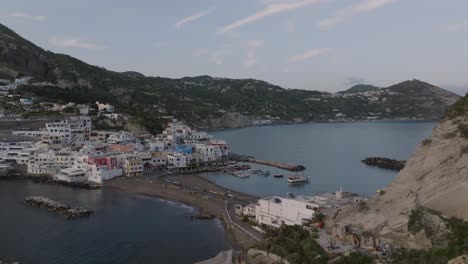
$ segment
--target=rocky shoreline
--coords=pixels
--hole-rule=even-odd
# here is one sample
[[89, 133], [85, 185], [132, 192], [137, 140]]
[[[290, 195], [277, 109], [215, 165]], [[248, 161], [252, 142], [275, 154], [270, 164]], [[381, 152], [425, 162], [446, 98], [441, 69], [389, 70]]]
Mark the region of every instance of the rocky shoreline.
[[30, 180], [34, 183], [39, 184], [45, 184], [49, 185], [62, 186], [72, 188], [92, 190], [100, 189], [104, 186], [102, 184], [98, 184], [87, 182], [69, 182], [57, 180], [47, 176], [34, 176], [19, 174], [10, 174], [6, 175], [0, 176], [0, 180], [14, 180], [21, 179]]
[[368, 166], [375, 166], [381, 168], [399, 171], [403, 169], [407, 161], [403, 161], [392, 159], [380, 157], [368, 157], [361, 161]]
[[104, 186], [103, 185], [84, 182], [69, 182], [56, 180], [49, 178], [43, 177], [37, 178], [33, 177], [32, 180], [35, 183], [40, 184], [44, 184], [62, 186], [73, 188], [84, 189], [91, 190], [100, 189]]
[[70, 206], [50, 199], [45, 197], [39, 196], [29, 196], [24, 199], [24, 204], [34, 207], [46, 209], [47, 211], [59, 214], [63, 216], [67, 219], [73, 220], [78, 218], [85, 217], [89, 216], [94, 213], [92, 210], [81, 208], [73, 208]]

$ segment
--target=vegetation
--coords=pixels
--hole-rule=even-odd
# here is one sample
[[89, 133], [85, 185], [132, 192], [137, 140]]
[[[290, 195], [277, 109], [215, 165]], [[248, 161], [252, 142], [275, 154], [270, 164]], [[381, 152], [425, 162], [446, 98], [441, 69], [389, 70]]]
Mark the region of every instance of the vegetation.
[[335, 264], [370, 264], [374, 263], [374, 258], [355, 252], [353, 252], [349, 254], [350, 255], [340, 257], [338, 260], [333, 262]]
[[327, 263], [328, 259], [328, 256], [313, 238], [309, 232], [305, 230], [300, 226], [288, 226], [284, 225], [278, 229], [267, 229], [266, 238], [264, 242], [260, 246], [261, 249], [271, 252], [286, 259], [292, 263], [300, 264], [305, 263], [316, 264]]
[[432, 142], [432, 140], [430, 139], [425, 139], [422, 141], [422, 145], [425, 146], [427, 146], [431, 144]]
[[359, 203], [359, 211], [362, 212], [366, 212], [370, 209], [369, 208], [366, 202], [362, 200]]
[[466, 95], [462, 98], [456, 103], [449, 108], [444, 115], [444, 119], [454, 119], [458, 117], [467, 117], [468, 115], [468, 95]]
[[424, 229], [423, 216], [423, 210], [421, 207], [417, 206], [416, 208], [412, 209], [412, 210], [409, 216], [408, 227], [408, 231], [413, 234], [415, 234], [419, 232]]
[[[136, 72], [128, 72], [120, 73], [107, 70], [101, 67], [93, 66], [69, 56], [44, 50], [23, 38], [8, 28], [0, 24], [0, 69], [8, 69], [1, 73], [22, 73], [38, 80], [51, 82], [58, 86], [31, 87], [25, 86], [19, 89], [20, 93], [42, 98], [46, 101], [57, 102], [93, 103], [97, 101], [111, 103], [120, 112], [135, 116], [137, 122], [153, 133], [160, 131], [166, 116], [174, 116], [196, 127], [211, 126], [211, 120], [223, 117], [223, 112], [235, 112], [254, 119], [274, 118], [281, 121], [301, 120], [306, 121], [324, 121], [335, 118], [338, 113], [345, 114], [347, 118], [364, 119], [370, 116], [377, 116], [381, 118], [419, 118], [432, 119], [440, 117], [447, 106], [444, 97], [434, 96], [433, 89], [439, 88], [417, 80], [403, 82], [387, 88], [379, 88], [367, 85], [359, 85], [338, 94], [307, 90], [287, 89], [262, 81], [251, 79], [239, 79], [215, 78], [208, 76], [187, 77], [178, 79], [145, 76]], [[375, 90], [381, 94], [378, 98], [378, 103], [371, 102], [369, 98], [355, 93]], [[447, 97], [456, 96], [440, 89]]]
[[[407, 250], [403, 249], [395, 250], [390, 257], [392, 263], [411, 264], [416, 263], [445, 264], [451, 259], [464, 254], [468, 254], [468, 223], [456, 218], [442, 218], [450, 231], [448, 238], [448, 245], [444, 247], [437, 247], [427, 250]], [[422, 221], [422, 215], [424, 211], [434, 214], [440, 214], [436, 212], [420, 207], [413, 210], [410, 215], [410, 220], [408, 224], [408, 228], [413, 234], [423, 229], [425, 224]]]
[[468, 124], [459, 124], [458, 127], [458, 129], [462, 137], [467, 138], [468, 138]]

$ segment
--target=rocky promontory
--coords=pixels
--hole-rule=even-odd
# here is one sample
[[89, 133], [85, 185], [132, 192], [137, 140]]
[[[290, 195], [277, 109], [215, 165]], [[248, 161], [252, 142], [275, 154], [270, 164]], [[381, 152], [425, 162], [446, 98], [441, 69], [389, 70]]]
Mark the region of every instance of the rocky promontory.
[[392, 159], [380, 157], [368, 157], [361, 161], [368, 166], [375, 166], [381, 168], [399, 171], [403, 169], [406, 163], [406, 161], [404, 161]]

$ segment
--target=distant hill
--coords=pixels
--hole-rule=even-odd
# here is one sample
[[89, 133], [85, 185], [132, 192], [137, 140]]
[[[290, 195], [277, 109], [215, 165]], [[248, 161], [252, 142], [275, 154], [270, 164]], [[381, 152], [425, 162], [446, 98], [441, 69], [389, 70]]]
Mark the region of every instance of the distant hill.
[[135, 71], [126, 71], [121, 73], [123, 74], [130, 77], [138, 78], [142, 78], [147, 77], [143, 74]]
[[370, 91], [374, 91], [379, 89], [380, 88], [372, 85], [362, 84], [357, 84], [346, 90], [339, 93], [358, 93]]
[[129, 71], [121, 73], [90, 65], [73, 57], [44, 50], [23, 38], [8, 28], [0, 24], [0, 76], [13, 78], [20, 74], [32, 76], [36, 79], [51, 82], [57, 86], [36, 87], [21, 86], [17, 91], [25, 96], [30, 96], [49, 101], [71, 101], [79, 103], [108, 102], [115, 105], [118, 111], [133, 115], [136, 121], [148, 128], [152, 132], [158, 132], [166, 117], [173, 116], [197, 127], [211, 128], [248, 126], [259, 123], [255, 120], [269, 120], [273, 123], [282, 123], [312, 121], [376, 119], [439, 119], [447, 107], [457, 100], [459, 96], [423, 82], [417, 81], [404, 82], [387, 88], [379, 88], [369, 85], [358, 85], [342, 93], [332, 93], [308, 90], [287, 89], [261, 80], [218, 78], [205, 75], [178, 79], [159, 77], [147, 77], [137, 72]]

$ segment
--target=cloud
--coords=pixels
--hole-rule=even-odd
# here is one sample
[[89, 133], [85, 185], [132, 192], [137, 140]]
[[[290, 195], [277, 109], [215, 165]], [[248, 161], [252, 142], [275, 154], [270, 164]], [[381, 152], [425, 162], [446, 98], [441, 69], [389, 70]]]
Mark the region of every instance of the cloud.
[[52, 45], [60, 47], [74, 48], [93, 49], [102, 49], [105, 47], [99, 45], [81, 40], [77, 38], [72, 38], [54, 37], [50, 37], [48, 41]]
[[184, 24], [195, 21], [207, 15], [213, 11], [213, 9], [209, 9], [209, 10], [202, 11], [192, 15], [184, 18], [177, 21], [174, 26], [178, 29], [182, 27]]
[[359, 84], [363, 84], [365, 83], [365, 79], [363, 78], [353, 76], [351, 77], [346, 78], [345, 83], [345, 84], [349, 86], [353, 86]]
[[440, 28], [441, 31], [445, 31], [452, 32], [460, 31], [468, 29], [468, 20], [464, 20], [466, 21], [463, 21], [456, 23], [444, 26]]
[[318, 25], [319, 29], [325, 30], [350, 18], [360, 13], [368, 12], [393, 3], [399, 0], [366, 0], [356, 4], [337, 11], [334, 15], [328, 18], [321, 20]]
[[327, 48], [323, 48], [321, 49], [313, 49], [309, 50], [302, 54], [296, 56], [290, 57], [288, 61], [291, 62], [298, 62], [303, 61], [307, 59], [315, 57], [329, 52], [331, 50]]
[[241, 19], [234, 22], [223, 27], [218, 30], [218, 34], [223, 34], [227, 32], [235, 29], [264, 18], [276, 14], [281, 13], [298, 9], [309, 5], [316, 4], [326, 1], [324, 0], [301, 0], [303, 1], [287, 2], [278, 2], [272, 3], [268, 5], [263, 9], [252, 15]]
[[263, 45], [263, 41], [259, 40], [252, 40], [247, 43], [248, 50], [247, 53], [247, 58], [245, 63], [246, 67], [250, 67], [256, 64], [256, 49]]
[[0, 17], [5, 18], [19, 18], [31, 20], [42, 22], [43, 21], [47, 18], [46, 17], [41, 15], [40, 16], [28, 14], [29, 13], [19, 12], [13, 12], [3, 15], [0, 16]]

